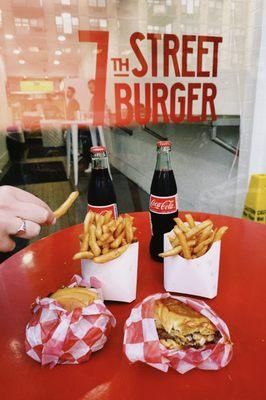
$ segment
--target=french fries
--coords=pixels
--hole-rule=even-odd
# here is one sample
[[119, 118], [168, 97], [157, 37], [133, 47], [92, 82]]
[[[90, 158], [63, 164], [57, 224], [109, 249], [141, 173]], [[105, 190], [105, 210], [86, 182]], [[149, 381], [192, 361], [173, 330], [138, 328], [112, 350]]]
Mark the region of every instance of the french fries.
[[[160, 253], [159, 256], [163, 258], [168, 256], [172, 256], [178, 254], [182, 252], [182, 247], [180, 246], [176, 246], [178, 247], [172, 248], [173, 249], [166, 251], [168, 252]], [[194, 246], [196, 242], [195, 240], [192, 240], [187, 242], [188, 246]]]
[[176, 232], [177, 236], [179, 240], [180, 246], [182, 247], [182, 251], [185, 258], [187, 259], [191, 259], [191, 252], [187, 242], [186, 237], [182, 231], [180, 230]]
[[73, 191], [66, 200], [58, 209], [54, 211], [54, 214], [56, 218], [57, 219], [61, 217], [66, 214], [69, 209], [73, 204], [76, 200], [79, 195], [79, 192], [77, 191]]
[[91, 250], [95, 256], [99, 256], [101, 254], [101, 250], [98, 244], [97, 245], [96, 236], [96, 226], [92, 224], [89, 226], [89, 230], [88, 234], [89, 236], [89, 240], [88, 242]]
[[192, 228], [196, 226], [195, 222], [191, 214], [186, 214], [185, 217], [188, 224], [190, 228]]
[[128, 248], [130, 244], [127, 244], [123, 246], [114, 250], [110, 251], [107, 253], [94, 258], [93, 261], [96, 263], [104, 263], [112, 260], [118, 257], [125, 252]]
[[84, 259], [91, 259], [95, 256], [94, 255], [91, 251], [82, 251], [80, 252], [75, 254], [73, 258], [73, 260]]
[[205, 221], [197, 225], [191, 229], [186, 234], [186, 238], [188, 239], [196, 235], [206, 228], [208, 226], [212, 224], [212, 221], [208, 220], [205, 220]]
[[181, 231], [185, 233], [189, 232], [189, 230], [190, 230], [188, 226], [186, 226], [180, 218], [175, 218], [174, 221], [176, 222], [177, 226]]
[[168, 236], [172, 249], [171, 249], [158, 255], [163, 258], [176, 255], [178, 254], [187, 259], [194, 259], [203, 256], [210, 248], [214, 242], [221, 240], [228, 228], [226, 225], [218, 229], [213, 229], [213, 222], [209, 219], [206, 220], [198, 224], [196, 224], [191, 214], [185, 214], [186, 223], [179, 218], [175, 218], [176, 225], [173, 230], [172, 234]]
[[214, 239], [214, 241], [218, 241], [221, 240], [222, 237], [227, 230], [228, 228], [229, 227], [225, 226], [220, 228], [219, 229], [216, 233]]
[[88, 250], [89, 242], [89, 234], [87, 233], [88, 234], [84, 234], [83, 239], [82, 241], [81, 239], [81, 246], [80, 250], [82, 251], [86, 251]]
[[80, 241], [80, 251], [73, 256], [73, 260], [86, 259], [91, 259], [96, 263], [105, 263], [118, 257], [127, 250], [131, 243], [135, 242], [138, 240], [135, 236], [136, 229], [133, 225], [134, 217], [127, 214], [120, 216], [116, 221], [112, 217], [112, 213], [108, 211], [103, 216], [90, 211], [86, 216], [83, 225], [83, 232], [78, 236]]
[[163, 253], [160, 253], [159, 256], [163, 258], [165, 257], [172, 256], [176, 255], [181, 253], [182, 249], [182, 247], [180, 246], [179, 246], [172, 248], [173, 249], [167, 251]]

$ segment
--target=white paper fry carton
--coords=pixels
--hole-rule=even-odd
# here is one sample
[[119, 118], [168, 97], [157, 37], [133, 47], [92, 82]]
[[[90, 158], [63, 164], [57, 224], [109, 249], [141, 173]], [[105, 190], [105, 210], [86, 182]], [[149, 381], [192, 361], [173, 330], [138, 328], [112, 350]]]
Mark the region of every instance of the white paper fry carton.
[[130, 303], [136, 299], [137, 285], [138, 257], [139, 243], [137, 242], [130, 245], [128, 249], [120, 256], [113, 260], [102, 264], [93, 262], [92, 260], [81, 260], [82, 274], [83, 278], [87, 280], [91, 277], [96, 277], [101, 283], [102, 292], [104, 300], [108, 300], [126, 302]]
[[[210, 249], [201, 257], [189, 260], [185, 259], [179, 255], [167, 257], [164, 258], [164, 287], [167, 292], [175, 292], [200, 296], [212, 299], [217, 295], [218, 285], [220, 254], [221, 240], [213, 243]], [[164, 252], [172, 249], [168, 236], [171, 232], [164, 235]]]

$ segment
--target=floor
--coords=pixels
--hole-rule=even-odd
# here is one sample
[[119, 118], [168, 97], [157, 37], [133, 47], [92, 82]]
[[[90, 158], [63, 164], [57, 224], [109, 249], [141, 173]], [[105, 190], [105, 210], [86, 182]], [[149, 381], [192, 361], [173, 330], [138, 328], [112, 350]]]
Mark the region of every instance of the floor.
[[[117, 197], [119, 212], [121, 213], [148, 210], [148, 194], [140, 188], [116, 169], [111, 166], [111, 171], [114, 185]], [[17, 186], [35, 195], [43, 200], [49, 205], [52, 210], [55, 210], [68, 196], [75, 189], [73, 183], [73, 175], [70, 180], [58, 182], [41, 183]], [[89, 175], [80, 171], [78, 188], [80, 195], [76, 202], [66, 215], [57, 222], [56, 226], [50, 227], [43, 227], [40, 235], [35, 241], [52, 233], [83, 221], [86, 211], [87, 200], [86, 200]], [[32, 140], [26, 147], [25, 156], [22, 163], [34, 163], [60, 161], [66, 166], [66, 156], [55, 157], [35, 158], [27, 159], [27, 155], [34, 142]], [[8, 172], [8, 165], [5, 171]], [[23, 243], [19, 245], [22, 247]]]

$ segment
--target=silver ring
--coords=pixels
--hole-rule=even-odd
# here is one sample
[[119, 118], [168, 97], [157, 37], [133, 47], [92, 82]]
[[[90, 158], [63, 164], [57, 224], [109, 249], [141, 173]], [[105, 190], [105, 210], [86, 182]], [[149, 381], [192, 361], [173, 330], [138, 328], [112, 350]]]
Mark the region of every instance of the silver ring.
[[21, 218], [22, 222], [22, 223], [17, 232], [18, 235], [20, 232], [24, 232], [22, 233], [26, 232], [26, 221], [22, 219]]

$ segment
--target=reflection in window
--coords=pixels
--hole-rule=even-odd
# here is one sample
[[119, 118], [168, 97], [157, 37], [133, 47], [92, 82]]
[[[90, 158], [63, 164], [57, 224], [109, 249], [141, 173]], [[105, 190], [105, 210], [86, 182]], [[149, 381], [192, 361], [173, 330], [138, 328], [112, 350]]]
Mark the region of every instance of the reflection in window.
[[35, 46], [32, 46], [28, 47], [28, 50], [31, 52], [38, 53], [39, 51], [39, 47]]
[[38, 20], [36, 19], [21, 18], [15, 17], [14, 20], [14, 25], [17, 27], [22, 27], [27, 29], [34, 28], [38, 26]]
[[[77, 1], [79, 0], [54, 0], [54, 3], [59, 5], [66, 6], [77, 5]], [[45, 3], [45, 0], [37, 0], [41, 3]]]
[[106, 19], [90, 18], [89, 22], [91, 27], [96, 28], [100, 28], [104, 29], [107, 28], [107, 21]]
[[170, 23], [171, 24], [167, 24], [165, 27], [165, 33], [172, 33], [172, 24]]
[[16, 27], [24, 27], [29, 29], [29, 20], [25, 18], [14, 18], [14, 23]]
[[222, 0], [209, 0], [208, 4], [209, 8], [223, 9], [222, 8]]
[[72, 17], [72, 25], [75, 31], [76, 29], [77, 31], [79, 24], [79, 18], [77, 17]]
[[231, 4], [231, 20], [233, 25], [243, 26], [242, 25], [243, 21], [243, 19], [244, 21], [246, 16], [247, 2], [236, 1], [232, 1]]
[[191, 25], [187, 24], [186, 26], [185, 24], [185, 30], [186, 34], [191, 35], [197, 35], [198, 33], [198, 25]]
[[159, 4], [162, 5], [171, 6], [172, 4], [172, 0], [148, 0], [148, 3], [151, 4], [157, 4], [155, 5]]
[[211, 35], [220, 35], [221, 33], [221, 29], [218, 27], [209, 27], [208, 30], [208, 34]]
[[164, 14], [166, 13], [166, 9], [165, 5], [159, 4], [161, 5], [155, 5], [153, 6], [153, 10], [154, 14]]
[[57, 32], [62, 32], [66, 34], [72, 34], [73, 30], [77, 30], [79, 25], [79, 18], [77, 17], [72, 17], [70, 13], [63, 13], [59, 16], [55, 16], [55, 23], [57, 28]]
[[185, 10], [187, 14], [192, 14], [197, 13], [199, 12], [200, 0], [181, 0], [181, 4]]
[[88, 3], [90, 7], [95, 7], [102, 8], [106, 7], [106, 0], [88, 0]]
[[164, 26], [154, 25], [150, 25], [150, 23], [147, 27], [147, 31], [150, 33], [172, 33], [172, 25], [171, 23]]
[[147, 28], [148, 32], [153, 33], [158, 33], [160, 32], [160, 28], [162, 28], [164, 27], [160, 27], [156, 25], [148, 25]]

